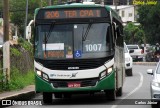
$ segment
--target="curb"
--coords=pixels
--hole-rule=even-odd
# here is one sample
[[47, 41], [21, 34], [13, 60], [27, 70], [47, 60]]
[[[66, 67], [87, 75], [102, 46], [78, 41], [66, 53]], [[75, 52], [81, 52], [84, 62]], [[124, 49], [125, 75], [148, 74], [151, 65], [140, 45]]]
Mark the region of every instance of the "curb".
[[27, 91], [29, 92], [25, 92], [21, 93], [23, 92], [20, 93], [8, 96], [5, 97], [0, 99], [0, 106], [1, 108], [5, 108], [13, 105], [13, 103], [11, 102], [16, 101], [23, 101], [21, 100], [26, 101], [27, 101], [33, 98], [33, 96], [34, 98], [36, 94], [35, 91]]
[[35, 86], [34, 85], [30, 85], [20, 90], [16, 91], [9, 91], [0, 93], [0, 101], [3, 100], [11, 100], [16, 99], [16, 100], [20, 99], [27, 100], [31, 98], [36, 95], [35, 88]]
[[1, 98], [0, 96], [0, 101], [5, 100], [21, 100], [19, 99], [24, 100], [28, 100], [35, 96], [36, 95], [35, 91], [30, 91], [26, 92], [23, 92], [11, 95], [4, 97]]
[[158, 62], [133, 62], [133, 65], [138, 65], [151, 66], [156, 66]]
[[35, 97], [36, 95], [35, 88], [34, 90], [35, 86], [34, 85], [30, 85], [28, 86], [23, 89], [16, 91], [4, 92], [0, 94], [0, 108], [5, 107], [12, 106], [12, 102], [15, 101], [23, 101], [21, 100], [26, 101], [27, 101]]

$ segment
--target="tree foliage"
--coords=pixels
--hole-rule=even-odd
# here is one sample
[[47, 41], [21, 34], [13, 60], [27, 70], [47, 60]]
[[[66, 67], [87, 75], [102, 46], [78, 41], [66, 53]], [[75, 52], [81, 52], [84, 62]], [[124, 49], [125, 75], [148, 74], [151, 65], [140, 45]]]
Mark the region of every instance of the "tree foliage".
[[139, 7], [138, 12], [139, 15], [138, 22], [142, 23], [141, 24], [143, 29], [144, 29], [146, 37], [146, 41], [152, 44], [154, 44], [158, 42], [160, 42], [160, 20], [159, 22], [160, 18], [160, 3], [157, 3], [157, 5], [144, 5]]
[[[12, 24], [13, 22], [13, 24], [18, 26], [19, 31], [19, 35], [22, 37], [23, 37], [24, 31], [25, 20], [26, 10], [26, 0], [9, 0], [10, 8], [10, 19]], [[49, 0], [28, 0], [28, 15], [27, 19], [29, 20], [27, 22], [28, 24], [31, 19], [35, 19], [33, 18], [34, 16], [34, 11], [36, 8], [43, 7], [47, 6], [49, 4]], [[61, 2], [65, 2], [68, 0], [51, 0], [51, 2], [54, 6], [55, 5]]]
[[[26, 0], [11, 0], [9, 1], [10, 5], [10, 20], [11, 20], [10, 22], [17, 26], [18, 26], [19, 31], [19, 35], [23, 37], [24, 29], [25, 22], [26, 8]], [[33, 20], [34, 13], [34, 9], [38, 7], [39, 7], [39, 3], [38, 1], [40, 0], [28, 0], [28, 19], [27, 17], [28, 21], [26, 22], [29, 22], [32, 18]]]
[[133, 44], [139, 44], [144, 43], [144, 32], [141, 28], [141, 26], [139, 26], [133, 25], [135, 24], [131, 22], [129, 23], [124, 27], [124, 31], [125, 39], [126, 43]]
[[2, 0], [0, 0], [0, 12], [2, 12], [2, 8], [3, 10], [2, 5], [3, 4]]

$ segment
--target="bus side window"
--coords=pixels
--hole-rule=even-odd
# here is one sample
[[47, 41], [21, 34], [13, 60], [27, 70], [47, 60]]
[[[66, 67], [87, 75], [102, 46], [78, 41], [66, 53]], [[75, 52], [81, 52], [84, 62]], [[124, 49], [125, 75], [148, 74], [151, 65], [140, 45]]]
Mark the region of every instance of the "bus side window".
[[108, 26], [107, 33], [106, 42], [107, 44], [110, 43], [110, 37], [109, 28]]
[[117, 37], [116, 30], [116, 24], [114, 23], [113, 22], [112, 31], [113, 43], [115, 43]]
[[117, 42], [116, 42], [118, 46], [123, 46], [123, 37], [122, 32], [119, 26], [117, 26], [116, 29], [117, 38]]
[[106, 42], [109, 46], [111, 50], [113, 42], [112, 40], [113, 40], [111, 33], [111, 26], [109, 26], [107, 30], [107, 33]]
[[116, 28], [117, 37], [120, 37], [121, 35], [120, 29], [118, 25]]

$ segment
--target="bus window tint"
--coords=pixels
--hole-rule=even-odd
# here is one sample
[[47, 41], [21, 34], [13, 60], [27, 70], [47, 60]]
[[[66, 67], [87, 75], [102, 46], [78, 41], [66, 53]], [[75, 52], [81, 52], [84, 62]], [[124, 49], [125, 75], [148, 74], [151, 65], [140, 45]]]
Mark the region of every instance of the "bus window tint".
[[34, 56], [38, 56], [42, 58], [53, 59], [63, 59], [67, 57], [65, 56], [69, 49], [70, 55], [73, 51], [72, 35], [73, 26], [71, 25], [54, 25], [54, 26], [50, 31], [50, 25], [39, 25], [38, 28], [39, 28], [38, 32], [39, 38], [37, 41], [40, 45], [38, 45], [36, 49], [37, 49], [38, 52], [34, 54], [36, 55]]
[[109, 47], [110, 42], [110, 38], [109, 38], [110, 36], [108, 31], [109, 25], [108, 23], [93, 23], [89, 29], [87, 35], [85, 36], [86, 38], [87, 39], [83, 40], [83, 37], [86, 33], [88, 28], [88, 24], [77, 24], [77, 28], [74, 31], [74, 35], [76, 39], [74, 43], [75, 43], [75, 49], [73, 50], [80, 50], [84, 53], [82, 53], [82, 58], [86, 58], [88, 57], [92, 58], [99, 57], [103, 57], [107, 54], [105, 53], [110, 50]]

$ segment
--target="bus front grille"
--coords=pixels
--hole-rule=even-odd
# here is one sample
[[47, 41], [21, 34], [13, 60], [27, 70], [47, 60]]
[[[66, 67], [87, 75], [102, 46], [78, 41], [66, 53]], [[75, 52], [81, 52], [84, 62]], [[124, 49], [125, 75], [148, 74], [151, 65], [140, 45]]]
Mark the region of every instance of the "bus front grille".
[[43, 65], [45, 67], [52, 70], [70, 70], [69, 67], [77, 67], [74, 69], [72, 68], [72, 70], [76, 70], [90, 69], [94, 69], [99, 67], [103, 65], [104, 65], [105, 62], [113, 58], [112, 56], [103, 58], [91, 59], [78, 59], [62, 60], [46, 60], [36, 59], [36, 61]]
[[62, 81], [58, 80], [50, 80], [50, 81], [53, 85], [55, 88], [63, 88], [68, 87], [68, 83], [78, 83], [76, 82], [80, 83], [81, 86], [79, 87], [84, 87], [95, 86], [98, 80], [98, 78], [93, 78], [95, 79], [90, 79], [76, 80], [60, 80]]

